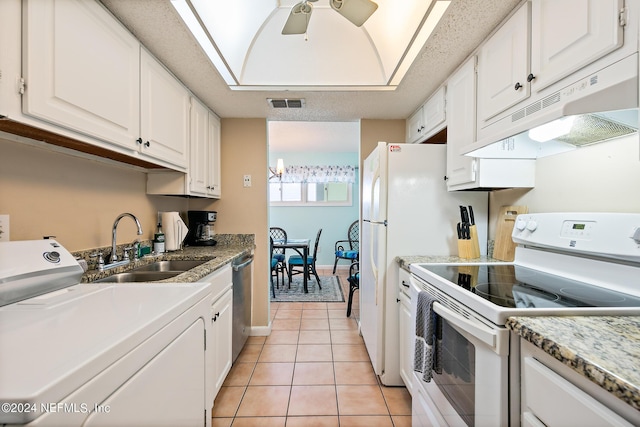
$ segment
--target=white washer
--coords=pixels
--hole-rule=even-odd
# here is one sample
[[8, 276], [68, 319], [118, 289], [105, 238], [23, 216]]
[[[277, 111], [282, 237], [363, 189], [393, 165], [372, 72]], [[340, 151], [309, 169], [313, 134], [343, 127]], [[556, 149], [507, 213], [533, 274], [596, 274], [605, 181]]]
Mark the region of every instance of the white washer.
[[[4, 305], [0, 310], [0, 423], [51, 426], [99, 426], [164, 425], [199, 426], [211, 424], [205, 397], [207, 386], [205, 372], [205, 338], [210, 308], [211, 286], [206, 283], [178, 284], [77, 284], [79, 278], [73, 257], [54, 240], [0, 243], [0, 301], [15, 299], [19, 289], [28, 288], [27, 295], [40, 294], [35, 282], [42, 282], [46, 293]], [[56, 288], [69, 279], [77, 283], [51, 292], [50, 282], [57, 282]], [[14, 259], [19, 254], [21, 261]]]

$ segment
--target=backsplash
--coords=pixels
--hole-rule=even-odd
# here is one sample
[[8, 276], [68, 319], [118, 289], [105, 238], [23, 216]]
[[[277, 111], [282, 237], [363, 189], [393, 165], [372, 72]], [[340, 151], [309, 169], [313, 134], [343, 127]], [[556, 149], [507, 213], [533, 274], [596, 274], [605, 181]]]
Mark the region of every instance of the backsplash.
[[[216, 234], [215, 239], [217, 242], [217, 246], [254, 246], [255, 242], [255, 234]], [[108, 260], [111, 254], [111, 245], [78, 251], [72, 251], [71, 254], [78, 259], [86, 260], [89, 270], [93, 270], [97, 268], [97, 257], [92, 257], [91, 255], [101, 252], [105, 261]], [[121, 244], [116, 246], [117, 253], [121, 254], [124, 248], [132, 245], [132, 242]], [[141, 247], [152, 247], [152, 240], [140, 240]]]

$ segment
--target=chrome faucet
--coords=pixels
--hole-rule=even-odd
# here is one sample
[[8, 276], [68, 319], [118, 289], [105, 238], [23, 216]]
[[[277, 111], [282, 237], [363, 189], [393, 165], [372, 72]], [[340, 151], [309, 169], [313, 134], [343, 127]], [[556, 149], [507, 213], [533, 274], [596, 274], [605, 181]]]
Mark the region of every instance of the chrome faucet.
[[[114, 222], [112, 230], [112, 250], [110, 259], [109, 266], [116, 266], [112, 264], [118, 263], [118, 258], [116, 252], [116, 237], [117, 227], [119, 222], [122, 218], [126, 216], [131, 217], [135, 221], [137, 228], [137, 234], [142, 235], [143, 233], [141, 225], [139, 221], [133, 214], [129, 213], [123, 213], [118, 216]], [[127, 257], [122, 257], [124, 258], [122, 264], [128, 263], [129, 261]], [[117, 264], [120, 265], [120, 263]]]

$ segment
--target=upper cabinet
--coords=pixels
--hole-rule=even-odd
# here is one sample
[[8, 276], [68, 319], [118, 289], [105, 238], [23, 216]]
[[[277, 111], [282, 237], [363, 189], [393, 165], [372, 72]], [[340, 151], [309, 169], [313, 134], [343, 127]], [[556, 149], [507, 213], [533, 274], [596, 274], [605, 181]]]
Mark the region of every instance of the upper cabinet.
[[569, 75], [622, 46], [625, 16], [623, 0], [573, 0], [569, 1], [531, 0], [520, 7], [478, 50], [478, 139], [487, 137], [490, 130], [483, 130], [487, 125], [502, 117], [507, 110]]
[[86, 1], [29, 0], [25, 2], [25, 25], [23, 51], [23, 75], [27, 83], [23, 99], [24, 113], [38, 118], [129, 149], [138, 150], [136, 140], [140, 135], [139, 107], [140, 103], [140, 44], [96, 2]]
[[141, 135], [138, 141], [143, 153], [156, 159], [162, 160], [182, 168], [187, 168], [187, 150], [189, 135], [189, 118], [190, 94], [179, 81], [174, 78], [159, 62], [142, 48], [141, 53], [141, 98], [140, 113]]
[[530, 96], [530, 85], [525, 82], [530, 68], [529, 63], [529, 3], [525, 3], [481, 48], [478, 54], [478, 97], [479, 119], [485, 121]]
[[149, 162], [184, 171], [187, 166], [188, 117], [189, 93], [169, 72], [141, 47], [140, 43], [97, 2], [73, 0], [25, 0], [23, 67], [25, 83], [23, 110], [25, 114], [91, 137], [91, 143], [104, 148], [110, 148], [125, 154], [134, 154]]
[[577, 70], [591, 63], [622, 46], [624, 31], [623, 24], [626, 19], [623, 0], [575, 0], [571, 1], [533, 0], [531, 12], [531, 64], [532, 90], [539, 91]]
[[189, 196], [215, 198], [221, 198], [220, 147], [220, 119], [195, 97], [191, 97], [190, 119], [189, 166], [186, 174], [173, 171], [151, 171], [147, 173], [147, 194]]
[[421, 142], [430, 137], [445, 126], [446, 116], [446, 107], [445, 86], [441, 86], [407, 121], [406, 138], [408, 143], [414, 143]]
[[459, 154], [462, 149], [475, 141], [476, 131], [476, 99], [477, 89], [476, 66], [476, 56], [467, 60], [450, 78], [447, 82], [447, 153], [446, 178], [449, 191], [475, 189], [515, 188], [520, 187], [528, 188], [534, 186], [535, 180], [535, 160], [517, 159], [479, 159]]

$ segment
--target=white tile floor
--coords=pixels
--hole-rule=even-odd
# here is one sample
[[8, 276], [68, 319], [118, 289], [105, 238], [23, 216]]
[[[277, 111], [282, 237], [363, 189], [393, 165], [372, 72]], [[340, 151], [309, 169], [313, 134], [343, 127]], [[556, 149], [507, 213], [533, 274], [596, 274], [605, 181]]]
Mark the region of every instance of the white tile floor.
[[[375, 375], [354, 317], [358, 312], [356, 291], [352, 318], [346, 318], [346, 303], [271, 303], [272, 333], [267, 337], [250, 337], [232, 369], [214, 403], [212, 423], [214, 427], [273, 426], [333, 426], [411, 426], [411, 397], [404, 387], [382, 387]], [[346, 299], [348, 295], [347, 270], [338, 270]]]

